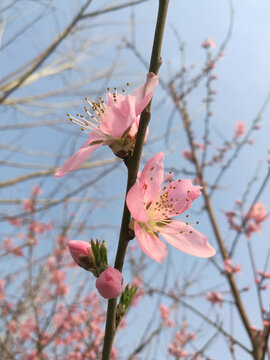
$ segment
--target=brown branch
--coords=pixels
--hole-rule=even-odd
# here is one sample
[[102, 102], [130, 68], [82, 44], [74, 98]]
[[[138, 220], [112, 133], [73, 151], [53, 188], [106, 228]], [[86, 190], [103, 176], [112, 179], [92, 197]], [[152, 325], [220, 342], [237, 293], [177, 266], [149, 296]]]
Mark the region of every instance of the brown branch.
[[[52, 167], [51, 169], [47, 170], [43, 170], [24, 175], [20, 176], [14, 178], [0, 183], [0, 188], [1, 188], [14, 185], [20, 182], [28, 180], [33, 178], [47, 176], [53, 175], [56, 171], [58, 167]], [[112, 159], [108, 159], [95, 162], [87, 163], [82, 165], [79, 170], [83, 170], [96, 167], [101, 167], [109, 164], [116, 163], [120, 161], [118, 158], [110, 158]]]
[[138, 1], [124, 3], [124, 4], [119, 5], [107, 8], [108, 9], [101, 10], [86, 14], [83, 15], [82, 18], [85, 18], [97, 16], [106, 13], [111, 12], [122, 9], [128, 7], [136, 5], [144, 2], [148, 0], [136, 0]]
[[[206, 207], [210, 222], [212, 226], [223, 260], [227, 259], [229, 258], [229, 254], [226, 248], [217, 222], [215, 217], [214, 212], [210, 198], [208, 193], [207, 186], [206, 182], [205, 182], [201, 166], [198, 158], [196, 149], [194, 145], [193, 135], [190, 127], [191, 123], [187, 112], [185, 108], [180, 103], [177, 99], [177, 97], [173, 89], [171, 87], [171, 92], [176, 105], [182, 118], [188, 139], [189, 145], [192, 152], [192, 160], [196, 169], [197, 174], [203, 187], [203, 195]], [[252, 342], [252, 332], [250, 328], [250, 323], [243, 304], [240, 295], [235, 279], [233, 274], [227, 274], [227, 278], [237, 307], [238, 311], [249, 337]]]
[[56, 39], [52, 43], [48, 48], [39, 55], [37, 57], [33, 62], [33, 65], [19, 78], [11, 88], [4, 92], [4, 93], [0, 99], [0, 104], [4, 102], [7, 97], [9, 96], [25, 82], [29, 77], [31, 75], [42, 65], [45, 60], [49, 57], [62, 41], [64, 39], [69, 35], [79, 20], [81, 20], [84, 12], [93, 0], [87, 0], [78, 13], [68, 25]]

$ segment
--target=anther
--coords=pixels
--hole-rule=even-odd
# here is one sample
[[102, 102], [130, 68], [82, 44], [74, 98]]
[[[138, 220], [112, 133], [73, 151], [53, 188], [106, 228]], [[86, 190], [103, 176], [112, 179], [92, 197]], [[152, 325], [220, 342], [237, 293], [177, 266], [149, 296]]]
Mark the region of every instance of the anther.
[[188, 218], [189, 216], [187, 213], [186, 217]]
[[189, 201], [188, 197], [187, 199], [186, 197], [186, 201]]
[[126, 84], [128, 87], [130, 85], [128, 81]]
[[68, 112], [67, 114], [68, 118], [70, 115]]
[[192, 232], [193, 231], [190, 231], [190, 235]]
[[196, 224], [199, 224], [199, 221], [196, 221]]
[[110, 88], [108, 86], [107, 91], [110, 91]]
[[86, 102], [88, 100], [86, 96], [85, 99]]
[[84, 128], [82, 126], [81, 130], [84, 131]]
[[186, 225], [188, 225], [188, 222], [186, 222]]

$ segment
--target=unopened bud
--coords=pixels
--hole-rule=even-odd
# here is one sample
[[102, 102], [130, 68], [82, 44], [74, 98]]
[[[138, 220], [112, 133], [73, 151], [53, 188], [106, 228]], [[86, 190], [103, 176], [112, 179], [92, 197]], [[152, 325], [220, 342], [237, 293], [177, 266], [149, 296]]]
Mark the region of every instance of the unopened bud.
[[72, 257], [76, 264], [84, 269], [93, 272], [95, 275], [95, 263], [91, 246], [89, 242], [78, 240], [72, 240], [68, 242], [69, 249]]
[[105, 298], [110, 299], [118, 297], [121, 294], [122, 290], [122, 284], [123, 280], [122, 275], [120, 271], [110, 266], [109, 266], [107, 270], [103, 271], [99, 276], [96, 281], [96, 287], [100, 294], [102, 296]]

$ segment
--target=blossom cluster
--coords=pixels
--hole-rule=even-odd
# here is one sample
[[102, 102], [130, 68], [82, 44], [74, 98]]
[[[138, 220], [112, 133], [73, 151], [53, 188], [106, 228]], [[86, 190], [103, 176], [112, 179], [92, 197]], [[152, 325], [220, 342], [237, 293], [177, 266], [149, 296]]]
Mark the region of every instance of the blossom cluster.
[[[242, 214], [240, 220], [239, 220], [235, 211], [225, 211], [225, 215], [230, 226], [234, 230], [238, 232], [244, 232], [248, 239], [250, 238], [252, 234], [261, 230], [262, 224], [267, 218], [267, 210], [264, 204], [260, 202], [256, 202], [251, 208], [249, 212]], [[237, 205], [241, 205], [241, 201], [237, 201]]]
[[[167, 255], [166, 244], [159, 238], [160, 234], [167, 243], [188, 254], [201, 257], [209, 257], [214, 255], [215, 251], [209, 243], [207, 238], [187, 222], [181, 222], [173, 218], [184, 213], [191, 207], [194, 200], [200, 196], [202, 187], [198, 185], [194, 186], [189, 178], [172, 181], [173, 176], [164, 176], [164, 168], [163, 164], [164, 154], [160, 152], [147, 162], [134, 185], [129, 190], [126, 197], [126, 203], [132, 217], [130, 229], [134, 231], [140, 249], [154, 260], [161, 263]], [[68, 114], [71, 121], [80, 125], [83, 131], [88, 132], [88, 139], [76, 153], [70, 157], [54, 175], [58, 178], [78, 168], [99, 146], [108, 145], [115, 155], [128, 161], [132, 154], [135, 143], [140, 120], [140, 115], [151, 99], [155, 88], [158, 83], [158, 77], [152, 73], [148, 73], [146, 82], [130, 94], [122, 90], [123, 94], [119, 94], [116, 90], [112, 93], [108, 92], [106, 103], [100, 98], [100, 102], [91, 102], [86, 99], [91, 108], [91, 113], [86, 105], [85, 110], [87, 117], [78, 114], [76, 118]], [[120, 272], [110, 266], [99, 264], [101, 259], [89, 243], [78, 240], [69, 241], [69, 249], [74, 260], [78, 265], [90, 271], [97, 277], [96, 286], [100, 294], [106, 298], [113, 298], [118, 296], [122, 291], [123, 278]], [[214, 43], [207, 39], [204, 47], [213, 47]]]

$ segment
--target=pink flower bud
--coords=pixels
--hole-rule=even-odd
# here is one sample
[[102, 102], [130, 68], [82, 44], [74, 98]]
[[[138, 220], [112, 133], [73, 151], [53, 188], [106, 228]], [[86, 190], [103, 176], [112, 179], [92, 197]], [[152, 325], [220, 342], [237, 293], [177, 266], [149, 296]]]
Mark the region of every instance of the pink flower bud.
[[93, 255], [90, 243], [86, 242], [87, 241], [76, 240], [72, 240], [68, 242], [69, 249], [72, 257], [78, 266], [79, 264], [78, 256], [81, 255], [92, 256], [93, 258]]
[[101, 295], [105, 298], [109, 299], [118, 297], [122, 291], [122, 282], [123, 280], [122, 275], [120, 271], [110, 266], [109, 266], [107, 270], [103, 271], [99, 276], [96, 281], [96, 287], [100, 294]]

